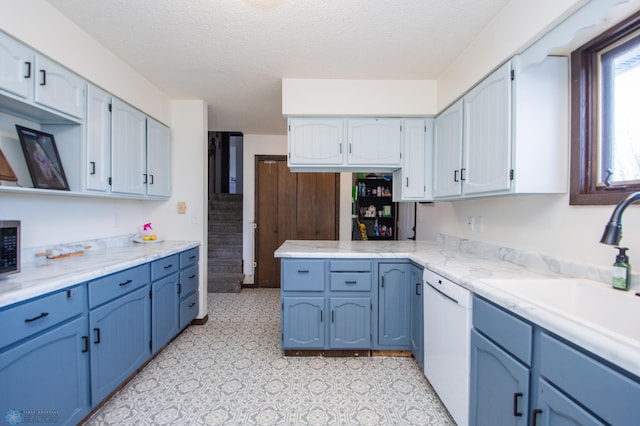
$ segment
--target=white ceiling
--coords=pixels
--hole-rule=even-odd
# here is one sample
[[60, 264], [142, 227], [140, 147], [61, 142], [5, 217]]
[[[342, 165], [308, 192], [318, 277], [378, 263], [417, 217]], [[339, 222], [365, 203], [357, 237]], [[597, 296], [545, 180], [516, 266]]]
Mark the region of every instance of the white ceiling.
[[281, 113], [281, 78], [368, 79], [436, 79], [447, 66], [510, 0], [187, 0], [48, 0], [51, 4], [102, 44], [174, 99], [203, 99], [209, 104], [209, 129], [219, 131], [240, 131], [246, 134], [285, 134], [285, 121]]

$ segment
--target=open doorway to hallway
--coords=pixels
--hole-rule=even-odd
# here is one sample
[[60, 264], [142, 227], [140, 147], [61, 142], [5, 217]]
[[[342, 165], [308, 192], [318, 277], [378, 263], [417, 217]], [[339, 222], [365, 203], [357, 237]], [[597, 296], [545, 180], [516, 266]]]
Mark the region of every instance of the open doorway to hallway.
[[243, 164], [243, 134], [238, 132], [209, 132], [208, 163], [208, 250], [207, 257], [208, 279], [207, 288], [209, 293], [230, 292], [239, 292], [244, 278], [243, 272], [242, 249]]

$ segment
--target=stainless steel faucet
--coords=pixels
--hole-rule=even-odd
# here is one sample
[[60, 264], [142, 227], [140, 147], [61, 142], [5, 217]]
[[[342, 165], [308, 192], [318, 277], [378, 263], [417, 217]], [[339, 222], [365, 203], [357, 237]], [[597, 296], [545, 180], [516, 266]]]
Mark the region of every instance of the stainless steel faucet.
[[618, 245], [622, 236], [622, 227], [621, 218], [624, 211], [627, 207], [640, 199], [640, 191], [629, 194], [624, 200], [623, 200], [618, 203], [614, 210], [608, 223], [605, 228], [603, 235], [600, 241], [601, 243], [615, 246]]

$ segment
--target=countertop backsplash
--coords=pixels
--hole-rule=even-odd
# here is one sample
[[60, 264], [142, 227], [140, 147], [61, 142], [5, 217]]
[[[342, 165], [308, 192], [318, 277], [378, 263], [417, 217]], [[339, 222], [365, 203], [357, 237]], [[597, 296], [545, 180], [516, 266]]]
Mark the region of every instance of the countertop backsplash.
[[[501, 260], [525, 267], [529, 269], [555, 273], [572, 277], [581, 278], [607, 283], [611, 283], [612, 277], [612, 267], [601, 266], [582, 263], [567, 259], [559, 258], [531, 251], [516, 249], [444, 234], [438, 234], [436, 241], [440, 244], [453, 250], [489, 259]], [[640, 291], [640, 274], [635, 272], [632, 264], [631, 291]]]

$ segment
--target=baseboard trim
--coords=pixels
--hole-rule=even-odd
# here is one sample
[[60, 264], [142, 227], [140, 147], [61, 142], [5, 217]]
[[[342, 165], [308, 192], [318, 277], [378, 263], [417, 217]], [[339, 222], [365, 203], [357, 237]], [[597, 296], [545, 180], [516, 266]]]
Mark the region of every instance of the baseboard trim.
[[207, 313], [203, 318], [199, 319], [200, 318], [194, 318], [196, 319], [192, 320], [191, 325], [199, 325], [197, 326], [205, 325], [208, 321], [209, 318]]

